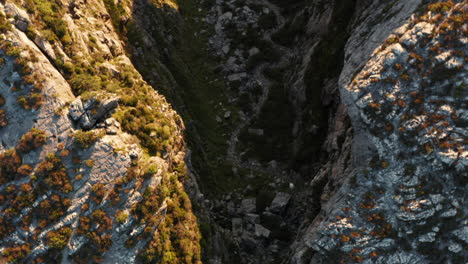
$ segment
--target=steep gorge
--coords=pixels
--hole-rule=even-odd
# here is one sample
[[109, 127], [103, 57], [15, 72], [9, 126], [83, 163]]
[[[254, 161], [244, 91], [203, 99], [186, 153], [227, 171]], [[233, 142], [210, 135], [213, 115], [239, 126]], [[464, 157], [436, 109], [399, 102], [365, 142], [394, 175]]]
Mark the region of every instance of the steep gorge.
[[[239, 50], [245, 54], [259, 46], [261, 54], [253, 54], [249, 57], [239, 56], [241, 66], [233, 71], [221, 65], [218, 78], [227, 78], [227, 86], [210, 87], [208, 95], [199, 101], [191, 102], [200, 96], [206, 96], [197, 84], [188, 84], [185, 80], [188, 73], [181, 73], [183, 67], [193, 67], [193, 56], [187, 61], [178, 57], [182, 48], [158, 44], [157, 38], [142, 47], [147, 51], [136, 55], [136, 60], [141, 62], [141, 72], [148, 67], [147, 57], [151, 54], [167, 53], [169, 58], [159, 60], [172, 72], [179, 91], [174, 102], [180, 113], [188, 112], [185, 116], [186, 124], [193, 122], [193, 127], [188, 126], [189, 132], [198, 136], [189, 146], [195, 150], [191, 157], [199, 162], [193, 166], [193, 172], [197, 174], [201, 190], [209, 199], [207, 206], [216, 207], [205, 217], [213, 219], [209, 232], [224, 234], [231, 249], [231, 256], [223, 256], [225, 263], [238, 259], [243, 262], [280, 261], [287, 252], [287, 248], [305, 214], [303, 203], [313, 202], [315, 208], [308, 213], [311, 217], [320, 211], [319, 195], [307, 197], [310, 192], [300, 187], [318, 172], [321, 163], [327, 160], [327, 153], [321, 149], [328, 127], [329, 112], [337, 108], [338, 103], [328, 103], [331, 110], [326, 110], [327, 106], [322, 104], [322, 97], [337, 98], [336, 79], [342, 65], [342, 51], [346, 40], [346, 34], [341, 35], [336, 32], [346, 32], [347, 19], [351, 19], [352, 11], [344, 21], [335, 22], [346, 12], [350, 11], [344, 3], [329, 4], [329, 19], [321, 27], [323, 35], [308, 37], [293, 29], [285, 28], [285, 23], [302, 23], [288, 21], [297, 16], [292, 12], [287, 20], [280, 12], [280, 8], [266, 1], [261, 3], [238, 3], [212, 7], [207, 22], [215, 24], [215, 36], [210, 38], [212, 43], [209, 52], [216, 54], [223, 60], [232, 60], [226, 46], [237, 55]], [[293, 188], [301, 189], [302, 194], [287, 212], [278, 211], [274, 214], [262, 216], [262, 212], [273, 199], [278, 191]], [[218, 122], [215, 126], [218, 130], [234, 129], [231, 133], [222, 133], [231, 139], [215, 146], [204, 131], [212, 127], [199, 122], [200, 114]], [[255, 225], [259, 219], [243, 223], [241, 219], [245, 214], [265, 218], [273, 232], [273, 240], [260, 237], [256, 242]], [[148, 18], [161, 17], [160, 13], [149, 15], [136, 12], [136, 17], [143, 18], [138, 27], [154, 34], [141, 34], [153, 36], [159, 34], [165, 17], [151, 23]], [[301, 50], [305, 45], [321, 43], [321, 48], [310, 54], [305, 63], [300, 60], [306, 57]], [[241, 225], [250, 225], [247, 238], [241, 233], [232, 241], [232, 233], [241, 232], [232, 228], [239, 221]], [[316, 61], [327, 61], [314, 80], [305, 79], [313, 72]], [[181, 43], [194, 43], [185, 39], [192, 34], [180, 29], [173, 37]], [[335, 87], [322, 94], [322, 87], [326, 78], [331, 76], [335, 78]], [[250, 29], [262, 19], [271, 21], [272, 25], [262, 24], [267, 28], [256, 28], [261, 32], [255, 33]], [[228, 105], [218, 109], [221, 98], [211, 99], [211, 93], [221, 93], [228, 99], [220, 103]], [[245, 20], [224, 22], [222, 17], [231, 14]], [[244, 29], [250, 36], [243, 42], [237, 39]], [[277, 44], [283, 39], [293, 39], [298, 38], [291, 44]], [[283, 250], [272, 252], [267, 248], [279, 244]], [[293, 57], [308, 68], [294, 67]], [[204, 85], [210, 85], [210, 75], [203, 72], [205, 78]], [[199, 15], [195, 17], [186, 17], [189, 23], [201, 19]], [[238, 29], [236, 24], [245, 22], [251, 20], [250, 24]], [[242, 14], [244, 5], [254, 14]], [[202, 59], [209, 66], [209, 60], [206, 55], [194, 60]], [[330, 48], [325, 55], [315, 55], [323, 52], [322, 47]], [[199, 110], [201, 101], [205, 104], [208, 110]], [[157, 82], [151, 75], [147, 75], [151, 84]], [[317, 191], [324, 187], [325, 181], [315, 187]], [[258, 244], [253, 248], [245, 245], [250, 238], [250, 244]], [[296, 30], [307, 25], [303, 24], [295, 25]], [[175, 61], [180, 61], [186, 65], [175, 65]], [[266, 15], [262, 13], [264, 8], [270, 11]], [[253, 208], [243, 208], [249, 202]], [[233, 208], [220, 209], [227, 204]], [[304, 21], [308, 14], [300, 14]], [[252, 257], [250, 252], [254, 252], [259, 257]], [[223, 193], [221, 197], [218, 192], [220, 186]], [[139, 10], [149, 10], [142, 5]], [[183, 4], [179, 13], [184, 14]], [[257, 9], [250, 10], [250, 4]], [[237, 108], [240, 117], [235, 116]], [[230, 112], [234, 117], [224, 115]], [[162, 12], [154, 8], [152, 12]], [[202, 28], [208, 26], [202, 22]], [[305, 98], [300, 95], [307, 92]]]
[[[442, 253], [437, 262], [456, 263], [467, 255], [458, 249], [466, 246], [466, 224], [462, 185], [466, 185], [466, 88], [466, 2], [461, 2], [340, 0], [243, 1], [107, 0], [39, 1], [17, 0], [1, 2], [0, 13], [7, 13], [0, 28], [4, 64], [0, 99], [6, 98], [7, 125], [0, 122], [1, 158], [2, 223], [23, 221], [23, 231], [8, 224], [0, 231], [16, 235], [0, 237], [2, 257], [9, 262], [46, 263], [60, 259], [62, 263], [262, 263], [431, 263], [433, 254], [424, 247]], [[65, 186], [53, 186], [43, 172], [45, 166], [51, 166], [49, 173], [67, 170]], [[40, 138], [44, 130], [45, 139], [28, 155], [21, 146], [28, 137]], [[43, 222], [47, 212], [41, 200], [60, 204], [63, 211]], [[25, 197], [27, 187], [33, 189], [35, 197]], [[431, 170], [444, 176], [442, 183]], [[20, 98], [13, 90], [20, 84]], [[19, 213], [10, 211], [20, 203]], [[434, 245], [437, 236], [444, 245]], [[59, 121], [60, 128], [48, 128]], [[446, 57], [432, 60], [438, 53]], [[29, 123], [17, 121], [24, 117]]]

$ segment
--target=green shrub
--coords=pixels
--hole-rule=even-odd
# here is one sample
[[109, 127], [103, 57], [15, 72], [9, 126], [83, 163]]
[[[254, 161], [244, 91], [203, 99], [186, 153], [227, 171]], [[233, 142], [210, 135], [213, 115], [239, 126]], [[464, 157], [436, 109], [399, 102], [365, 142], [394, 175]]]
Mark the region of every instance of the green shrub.
[[93, 185], [91, 189], [92, 191], [92, 199], [96, 204], [100, 204], [106, 193], [106, 190], [103, 183], [97, 183]]
[[[201, 237], [196, 217], [193, 215], [190, 201], [178, 179], [176, 174], [166, 175], [166, 185], [158, 185], [158, 190], [149, 188], [145, 191], [143, 201], [137, 204], [133, 213], [140, 221], [145, 220], [153, 225], [157, 225], [158, 232], [153, 236], [153, 240], [142, 250], [138, 256], [143, 263], [152, 263], [160, 261], [163, 263], [197, 263], [201, 262], [200, 243]], [[167, 211], [164, 221], [159, 221], [152, 217], [154, 213], [159, 207], [165, 195], [171, 197], [167, 201]]]
[[86, 149], [92, 146], [93, 144], [104, 136], [104, 132], [102, 131], [98, 131], [94, 130], [88, 131], [78, 130], [73, 134], [74, 144], [78, 147], [82, 149]]
[[450, 10], [453, 7], [454, 3], [450, 0], [449, 1], [433, 3], [428, 5], [428, 10], [432, 12], [433, 13], [437, 13], [446, 12]]
[[47, 243], [49, 247], [58, 249], [62, 249], [67, 245], [68, 241], [69, 240], [72, 233], [72, 229], [68, 227], [64, 227], [57, 231], [50, 231], [47, 235]]
[[0, 33], [5, 33], [10, 30], [12, 26], [11, 25], [8, 21], [5, 15], [1, 13], [0, 14]]
[[151, 165], [147, 168], [146, 169], [144, 174], [149, 176], [152, 175], [156, 174], [158, 170], [158, 167], [155, 165], [153, 164]]
[[44, 28], [49, 29], [53, 35], [49, 33], [49, 41], [53, 42], [56, 39], [60, 40], [64, 46], [71, 45], [72, 41], [71, 37], [68, 31], [66, 22], [62, 18], [64, 14], [64, 8], [60, 6], [56, 1], [46, 0], [26, 0], [24, 5], [30, 13], [37, 14], [45, 24]]
[[95, 162], [93, 160], [89, 159], [85, 161], [86, 166], [90, 168], [94, 166], [95, 164]]
[[92, 75], [88, 73], [83, 73], [79, 74], [76, 74], [72, 75], [69, 81], [75, 93], [80, 94], [87, 91], [99, 91], [102, 87], [101, 83], [101, 79], [98, 76]]
[[121, 224], [125, 222], [128, 219], [129, 215], [127, 212], [123, 211], [118, 211], [116, 214], [116, 218], [115, 218], [117, 222]]

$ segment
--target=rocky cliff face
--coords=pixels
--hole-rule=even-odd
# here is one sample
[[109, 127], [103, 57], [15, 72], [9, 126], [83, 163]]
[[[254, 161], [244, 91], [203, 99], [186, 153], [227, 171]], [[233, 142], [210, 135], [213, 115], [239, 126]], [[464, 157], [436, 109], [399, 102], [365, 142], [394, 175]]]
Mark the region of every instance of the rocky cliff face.
[[466, 3], [461, 1], [287, 1], [188, 1], [156, 0], [48, 1], [17, 0], [0, 2], [0, 222], [0, 251], [5, 262], [36, 263], [201, 263], [460, 263], [466, 257], [466, 210], [463, 205], [467, 161], [466, 138]]
[[[345, 65], [339, 79], [341, 97], [348, 110], [354, 132], [351, 166], [354, 170], [347, 174], [348, 179], [331, 199], [323, 205], [323, 211], [307, 229], [294, 251], [292, 263], [364, 262], [369, 263], [458, 263], [467, 256], [461, 249], [466, 246], [465, 216], [467, 211], [463, 206], [464, 181], [466, 181], [466, 143], [464, 139], [464, 106], [466, 99], [466, 69], [464, 63], [466, 7], [464, 3], [434, 3], [427, 5], [415, 12], [411, 10], [421, 4], [416, 1], [394, 4], [390, 10], [402, 8], [411, 15], [410, 19], [400, 20], [406, 16], [400, 11], [374, 29], [368, 26], [370, 39], [387, 38], [382, 44], [362, 44], [362, 35], [357, 36], [373, 17], [358, 23], [346, 46]], [[371, 53], [370, 59], [361, 60]], [[375, 10], [379, 10], [378, 6], [371, 6]]]

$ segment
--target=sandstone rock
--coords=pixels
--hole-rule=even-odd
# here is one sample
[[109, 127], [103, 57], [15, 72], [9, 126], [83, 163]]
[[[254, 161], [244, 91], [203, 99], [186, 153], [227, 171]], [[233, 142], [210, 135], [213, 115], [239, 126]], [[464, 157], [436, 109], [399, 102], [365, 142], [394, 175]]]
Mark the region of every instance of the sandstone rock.
[[233, 16], [232, 12], [227, 12], [225, 13], [218, 18], [221, 20], [231, 20]]
[[403, 48], [401, 44], [398, 43], [393, 45], [390, 48], [391, 50], [396, 56], [403, 57], [407, 54], [407, 51]]
[[452, 232], [456, 237], [468, 244], [468, 226], [465, 226]]
[[234, 202], [233, 201], [229, 201], [226, 206], [227, 212], [230, 216], [231, 215], [235, 214], [236, 211]]
[[105, 120], [104, 123], [106, 130], [106, 134], [111, 135], [115, 135], [119, 133], [120, 129], [120, 123], [116, 120], [113, 118], [109, 118]]
[[118, 122], [113, 118], [109, 118], [105, 120], [104, 123], [106, 126], [110, 126], [114, 124], [116, 122]]
[[451, 58], [445, 62], [445, 66], [449, 69], [451, 69], [463, 67], [463, 59], [457, 57], [453, 57]]
[[95, 115], [94, 113], [93, 116], [95, 120], [99, 119], [103, 117], [112, 110], [116, 108], [118, 105], [119, 98], [117, 97], [112, 97], [110, 98], [103, 100], [105, 101], [100, 102]]
[[119, 129], [118, 128], [114, 126], [109, 126], [111, 127], [107, 127], [106, 130], [106, 134], [111, 135], [117, 135], [119, 131]]
[[398, 252], [388, 256], [384, 256], [377, 259], [376, 263], [381, 264], [404, 264], [421, 263], [425, 263], [425, 262], [424, 258], [416, 254], [407, 252]]
[[426, 234], [418, 237], [418, 241], [420, 242], [429, 243], [434, 242], [436, 239], [436, 233], [432, 232], [430, 232]]
[[90, 119], [88, 115], [88, 114], [85, 113], [79, 120], [79, 127], [83, 128], [84, 129], [91, 129], [94, 124]]
[[129, 157], [133, 160], [135, 160], [139, 158], [139, 154], [137, 150], [131, 150], [129, 153]]

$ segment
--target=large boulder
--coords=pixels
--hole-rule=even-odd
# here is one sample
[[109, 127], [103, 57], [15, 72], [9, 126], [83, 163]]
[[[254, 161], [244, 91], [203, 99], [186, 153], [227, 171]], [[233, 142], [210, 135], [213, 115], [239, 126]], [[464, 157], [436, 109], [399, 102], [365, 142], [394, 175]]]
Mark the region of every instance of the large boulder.
[[70, 104], [69, 109], [69, 114], [71, 118], [73, 121], [77, 121], [80, 120], [85, 113], [85, 111], [82, 103], [81, 98], [77, 98]]
[[56, 60], [57, 58], [57, 56], [52, 46], [49, 42], [48, 40], [47, 40], [39, 34], [36, 34], [33, 41], [41, 50], [43, 52], [51, 59]]
[[14, 18], [14, 25], [20, 30], [24, 32], [26, 31], [29, 25], [30, 21], [29, 15], [28, 15], [26, 11], [21, 9], [14, 4], [12, 3], [7, 3], [4, 9], [6, 14]]
[[[85, 129], [92, 129], [99, 121], [103, 121], [118, 105], [119, 98], [113, 95], [107, 94], [97, 94], [97, 93], [84, 100], [80, 96], [72, 102], [69, 108], [69, 114], [72, 120], [76, 122], [80, 128]], [[118, 128], [119, 126], [115, 127]]]

